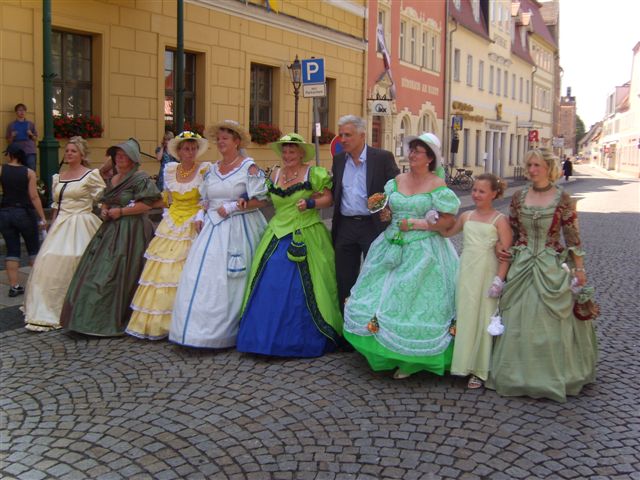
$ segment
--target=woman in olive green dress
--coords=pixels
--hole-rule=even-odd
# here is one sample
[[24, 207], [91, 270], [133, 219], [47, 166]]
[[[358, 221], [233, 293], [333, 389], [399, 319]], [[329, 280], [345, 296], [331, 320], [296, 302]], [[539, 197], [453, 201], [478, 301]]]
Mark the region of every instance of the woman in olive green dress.
[[487, 387], [504, 396], [525, 396], [550, 399], [565, 402], [567, 396], [579, 394], [583, 386], [595, 380], [597, 356], [597, 343], [592, 320], [582, 321], [577, 319], [573, 312], [574, 298], [570, 287], [572, 275], [562, 267], [565, 262], [571, 265], [578, 286], [584, 286], [587, 280], [583, 260], [584, 254], [579, 234], [575, 205], [568, 193], [552, 183], [560, 176], [556, 158], [547, 150], [532, 150], [526, 156], [527, 173], [533, 184], [513, 195], [510, 211], [510, 220], [514, 236], [511, 265], [500, 302], [504, 333], [495, 341]]
[[153, 227], [147, 215], [152, 205], [160, 199], [160, 193], [147, 174], [138, 170], [140, 162], [140, 151], [138, 142], [134, 139], [129, 140], [116, 146], [115, 161], [117, 172], [109, 181], [102, 199], [101, 215], [104, 222], [88, 245], [67, 291], [61, 315], [61, 325], [68, 330], [90, 335], [103, 336], [115, 336], [123, 334], [132, 312], [130, 306], [144, 262], [144, 253], [153, 235]]

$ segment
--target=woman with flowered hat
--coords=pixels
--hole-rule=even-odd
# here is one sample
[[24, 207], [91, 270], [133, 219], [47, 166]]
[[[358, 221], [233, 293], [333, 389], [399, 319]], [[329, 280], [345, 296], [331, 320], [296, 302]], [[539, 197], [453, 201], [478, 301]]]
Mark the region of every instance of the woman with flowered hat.
[[216, 142], [220, 159], [206, 170], [200, 190], [203, 205], [195, 227], [201, 230], [190, 250], [181, 275], [174, 304], [169, 336], [169, 341], [185, 346], [205, 348], [227, 348], [235, 345], [243, 294], [247, 281], [247, 272], [266, 224], [265, 218], [257, 208], [264, 205], [266, 190], [263, 173], [255, 164], [252, 158], [246, 156], [243, 149], [250, 143], [250, 135], [236, 121], [226, 120], [209, 127], [208, 137]]
[[208, 150], [208, 141], [197, 133], [186, 131], [168, 141], [167, 150], [172, 157], [178, 158], [180, 163], [172, 162], [166, 164], [163, 173], [164, 190], [163, 194], [164, 206], [168, 207], [145, 254], [146, 263], [139, 280], [139, 285], [131, 305], [133, 312], [126, 331], [129, 335], [150, 340], [159, 340], [168, 337], [176, 291], [182, 270], [193, 241], [197, 235], [195, 223], [196, 215], [200, 209], [200, 187], [203, 181], [204, 173], [211, 167], [208, 162], [200, 163], [196, 160]]
[[424, 133], [417, 137], [408, 135], [404, 142], [405, 154], [409, 161], [410, 170], [387, 182], [385, 191], [392, 216], [392, 223], [372, 244], [357, 281], [345, 306], [345, 337], [367, 360], [371, 368], [377, 371], [395, 369], [394, 378], [401, 379], [423, 370], [442, 375], [450, 368], [453, 346], [451, 328], [455, 313], [455, 294], [458, 265], [458, 257], [450, 241], [437, 233], [453, 226], [460, 201], [438, 174], [441, 161], [440, 140], [432, 133]]
[[331, 190], [332, 181], [326, 169], [307, 165], [315, 155], [314, 146], [306, 142], [302, 136], [291, 132], [269, 146], [282, 158], [282, 167], [275, 169], [267, 183], [270, 198], [275, 208], [275, 215], [271, 220], [257, 250], [251, 270], [248, 290], [245, 295], [245, 306], [238, 336], [237, 349], [242, 352], [287, 357], [316, 357], [334, 349], [342, 340], [342, 316], [339, 310], [333, 248], [330, 235], [319, 214], [319, 209], [331, 206], [333, 202]]
[[140, 171], [140, 146], [136, 139], [132, 138], [115, 146], [115, 164], [117, 173], [107, 182], [107, 187], [101, 199], [101, 215], [103, 222], [86, 249], [70, 284], [61, 312], [61, 325], [68, 330], [95, 336], [114, 336], [123, 335], [131, 314], [130, 304], [137, 286], [137, 281], [144, 265], [144, 253], [153, 235], [153, 225], [146, 214], [161, 197], [154, 183], [145, 172]]

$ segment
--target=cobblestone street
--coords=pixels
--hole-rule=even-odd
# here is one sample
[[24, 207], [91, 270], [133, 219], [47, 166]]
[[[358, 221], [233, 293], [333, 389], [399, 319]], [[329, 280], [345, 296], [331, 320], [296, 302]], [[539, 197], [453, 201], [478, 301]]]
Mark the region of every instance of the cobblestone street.
[[[640, 479], [640, 402], [638, 392], [640, 366], [638, 320], [640, 311], [639, 282], [640, 197], [638, 180], [611, 177], [590, 166], [579, 165], [567, 189], [577, 198], [589, 281], [595, 286], [602, 313], [597, 322], [600, 356], [597, 382], [564, 404], [525, 398], [501, 398], [491, 390], [466, 390], [466, 379], [419, 374], [404, 380], [393, 380], [390, 374], [373, 374], [361, 355], [341, 352], [310, 360], [267, 359], [238, 353], [234, 349], [215, 352], [184, 349], [164, 342], [145, 342], [130, 338], [89, 338], [54, 332], [35, 334], [18, 327], [1, 333], [0, 474], [2, 478], [196, 479], [203, 478], [271, 479], [484, 478], [601, 478]], [[0, 310], [0, 325], [12, 315]], [[506, 211], [507, 199], [499, 205]]]

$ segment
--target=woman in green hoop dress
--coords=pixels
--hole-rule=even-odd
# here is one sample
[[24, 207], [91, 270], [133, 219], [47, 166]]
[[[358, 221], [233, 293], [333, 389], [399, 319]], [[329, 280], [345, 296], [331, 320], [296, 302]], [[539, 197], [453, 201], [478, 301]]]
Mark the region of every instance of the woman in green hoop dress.
[[321, 220], [318, 209], [332, 205], [331, 179], [327, 171], [320, 167], [311, 167], [305, 164], [315, 155], [313, 145], [306, 143], [301, 135], [290, 133], [270, 146], [282, 157], [283, 167], [276, 169], [267, 181], [268, 191], [276, 212], [269, 223], [255, 254], [237, 340], [237, 349], [242, 352], [285, 357], [316, 357], [333, 350], [342, 340], [342, 316], [338, 306], [333, 249], [329, 232]]
[[532, 184], [513, 195], [510, 210], [510, 221], [514, 236], [514, 245], [511, 249], [512, 257], [508, 254], [500, 256], [512, 260], [500, 302], [504, 333], [496, 339], [492, 355], [491, 368], [486, 386], [505, 396], [526, 396], [566, 402], [566, 396], [579, 394], [583, 386], [595, 380], [597, 356], [597, 342], [592, 320], [580, 321], [573, 314], [574, 298], [571, 289], [571, 275], [562, 267], [565, 262], [573, 267], [572, 273], [579, 288], [587, 282], [575, 205], [568, 193], [553, 184], [560, 176], [557, 160], [549, 151], [540, 149], [528, 152], [526, 159], [527, 172]]
[[437, 233], [451, 227], [460, 204], [456, 195], [446, 187], [443, 179], [437, 173], [441, 157], [439, 140], [433, 133], [424, 133], [418, 137], [406, 137], [405, 149], [411, 169], [386, 183], [385, 192], [392, 215], [392, 223], [372, 244], [358, 279], [345, 306], [345, 337], [367, 360], [374, 371], [395, 369], [394, 378], [401, 379], [423, 370], [442, 375], [450, 368], [453, 346], [453, 339], [450, 331], [455, 313], [455, 294], [458, 264], [458, 257], [450, 241]]
[[133, 138], [115, 146], [115, 162], [117, 173], [108, 181], [106, 190], [101, 200], [101, 215], [104, 221], [86, 248], [70, 284], [62, 307], [61, 324], [65, 329], [79, 333], [98, 336], [116, 336], [123, 335], [132, 312], [130, 305], [137, 286], [137, 282], [144, 265], [144, 253], [153, 235], [153, 226], [147, 215], [153, 204], [161, 199], [161, 194], [147, 174], [138, 170], [140, 163], [140, 149], [137, 141]]

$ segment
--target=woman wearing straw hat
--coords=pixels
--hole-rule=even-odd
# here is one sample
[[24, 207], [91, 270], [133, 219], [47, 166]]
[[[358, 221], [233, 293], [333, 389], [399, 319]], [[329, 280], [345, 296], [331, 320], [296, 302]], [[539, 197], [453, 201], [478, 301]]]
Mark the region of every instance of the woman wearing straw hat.
[[271, 220], [257, 250], [251, 270], [249, 288], [245, 295], [245, 307], [238, 336], [237, 349], [242, 352], [289, 357], [316, 357], [334, 349], [342, 340], [342, 317], [338, 305], [333, 246], [330, 235], [319, 214], [319, 209], [331, 206], [333, 202], [331, 190], [332, 180], [325, 168], [308, 166], [307, 162], [315, 156], [314, 146], [305, 142], [302, 136], [292, 133], [271, 144], [271, 148], [281, 156], [283, 165], [274, 171], [267, 183], [269, 194], [275, 208], [275, 215]]
[[186, 131], [169, 140], [167, 147], [168, 154], [179, 159], [181, 163], [171, 162], [166, 164], [163, 176], [165, 189], [163, 193], [164, 205], [168, 207], [145, 254], [146, 263], [139, 281], [139, 285], [131, 305], [133, 313], [125, 333], [140, 338], [154, 340], [166, 338], [169, 334], [173, 305], [180, 276], [191, 245], [197, 235], [195, 223], [196, 215], [200, 209], [200, 189], [204, 174], [211, 167], [208, 162], [200, 163], [196, 161], [208, 150], [208, 141], [197, 133]]
[[89, 149], [87, 141], [78, 135], [69, 139], [64, 151], [64, 163], [66, 167], [62, 173], [53, 175], [52, 180], [53, 204], [53, 222], [37, 256], [27, 286], [24, 310], [26, 329], [33, 331], [47, 331], [60, 328], [60, 315], [64, 298], [74, 273], [87, 246], [99, 228], [102, 222], [91, 210], [103, 193], [106, 186], [98, 169], [90, 169], [88, 162]]
[[266, 220], [257, 208], [264, 205], [266, 191], [264, 175], [251, 158], [246, 157], [243, 148], [250, 143], [249, 134], [236, 121], [226, 120], [212, 126], [208, 131], [209, 138], [214, 139], [221, 158], [206, 171], [200, 190], [204, 209], [201, 214], [203, 221], [197, 221], [197, 228], [202, 228], [189, 253], [178, 286], [169, 334], [169, 341], [185, 346], [204, 348], [227, 348], [235, 345], [243, 294], [248, 278], [247, 272], [257, 245], [266, 225]]
[[108, 181], [106, 190], [101, 199], [101, 216], [104, 221], [87, 247], [70, 284], [61, 312], [61, 325], [68, 330], [95, 336], [122, 336], [131, 314], [130, 303], [137, 286], [137, 281], [144, 264], [144, 252], [153, 235], [153, 226], [148, 218], [147, 213], [155, 202], [160, 199], [160, 193], [147, 174], [138, 170], [140, 165], [140, 150], [138, 142], [133, 138], [115, 146], [115, 161], [117, 173]]
[[450, 241], [437, 233], [453, 225], [460, 202], [438, 174], [441, 156], [439, 139], [433, 133], [424, 133], [418, 137], [410, 136], [405, 138], [405, 154], [409, 160], [410, 170], [387, 182], [385, 192], [392, 215], [392, 223], [372, 244], [358, 279], [345, 306], [345, 337], [367, 360], [372, 369], [377, 371], [395, 369], [394, 378], [400, 379], [422, 370], [442, 375], [450, 368], [453, 346], [450, 328], [454, 318], [458, 257]]

